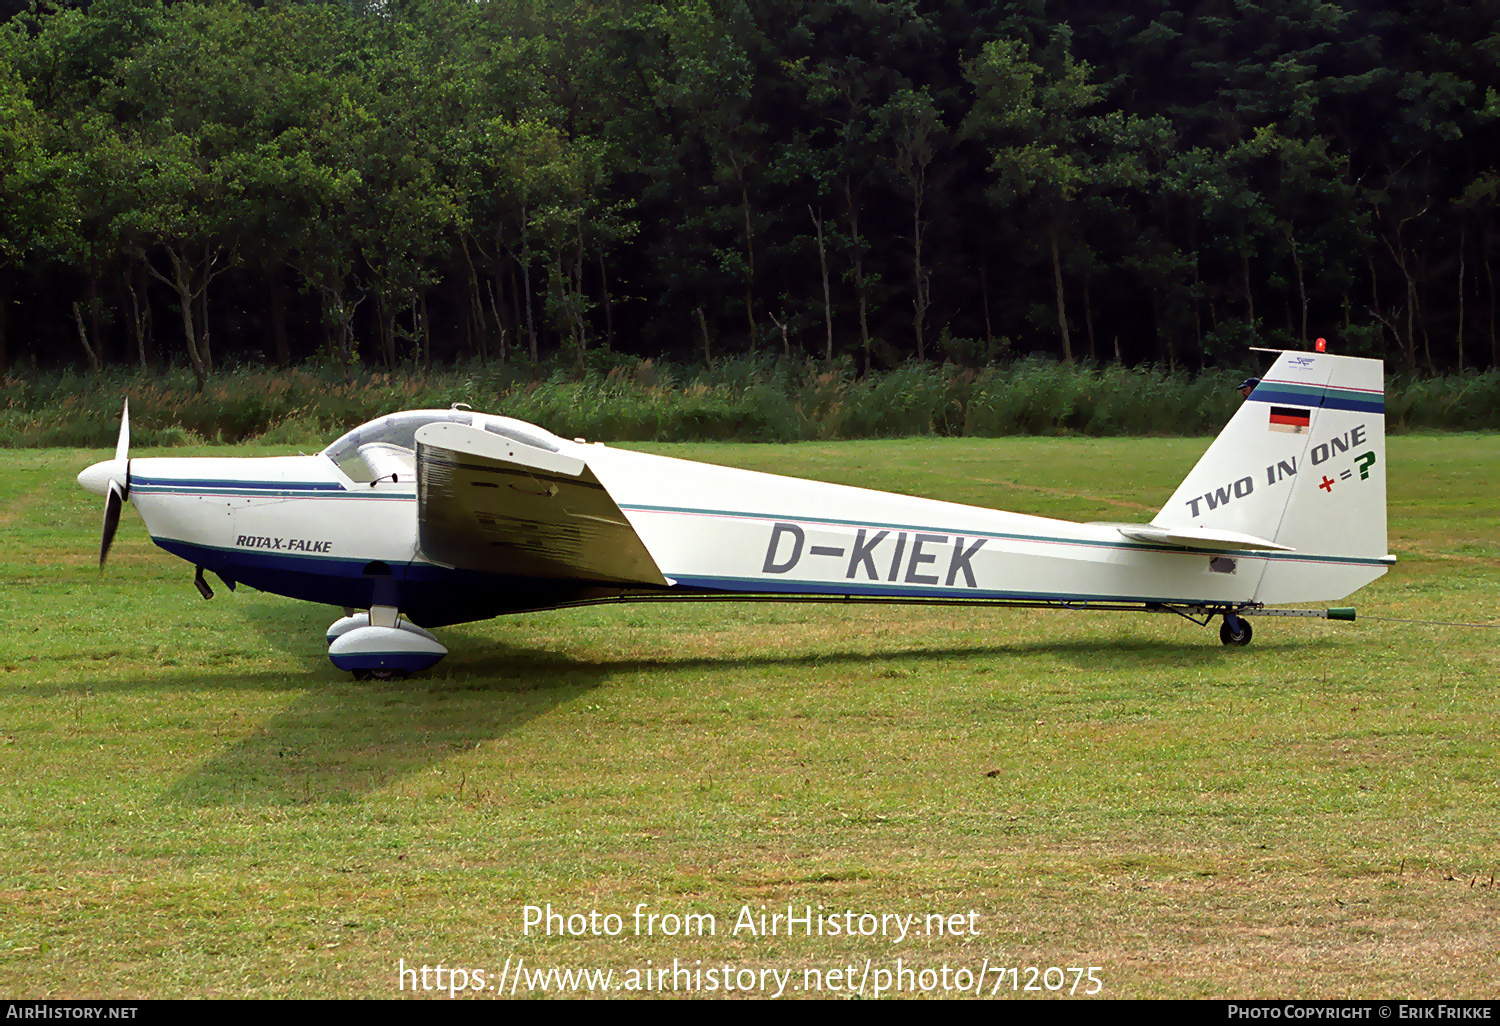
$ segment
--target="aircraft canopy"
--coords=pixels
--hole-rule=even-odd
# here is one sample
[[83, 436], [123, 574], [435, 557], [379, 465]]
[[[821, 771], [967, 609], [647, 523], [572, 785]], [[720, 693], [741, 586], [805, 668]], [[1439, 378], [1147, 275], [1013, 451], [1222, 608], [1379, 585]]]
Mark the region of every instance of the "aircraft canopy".
[[503, 437], [552, 452], [558, 452], [557, 437], [542, 428], [511, 418], [478, 413], [465, 409], [403, 411], [387, 415], [368, 422], [346, 433], [326, 448], [322, 454], [341, 466], [358, 457], [362, 447], [373, 444], [415, 452], [415, 436], [418, 429], [429, 424], [443, 422], [458, 423], [480, 428]]

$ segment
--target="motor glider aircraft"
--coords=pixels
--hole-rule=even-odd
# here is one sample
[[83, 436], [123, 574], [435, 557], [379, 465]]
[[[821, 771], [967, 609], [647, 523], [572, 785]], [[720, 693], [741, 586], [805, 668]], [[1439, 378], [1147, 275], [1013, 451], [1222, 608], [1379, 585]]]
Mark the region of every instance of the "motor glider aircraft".
[[1078, 523], [710, 465], [561, 438], [529, 423], [461, 408], [397, 412], [363, 424], [315, 455], [257, 458], [130, 458], [127, 404], [114, 457], [80, 472], [80, 485], [106, 498], [100, 561], [103, 568], [125, 501], [135, 504], [155, 544], [196, 567], [195, 585], [211, 598], [205, 571], [235, 585], [346, 608], [327, 632], [331, 662], [359, 678], [404, 676], [433, 666], [447, 651], [428, 629], [512, 613], [617, 601], [758, 599], [982, 604], [1176, 613], [1205, 626], [1219, 615], [1225, 645], [1251, 641], [1250, 615], [1298, 615], [1353, 619], [1353, 610], [1270, 609], [1277, 604], [1339, 600], [1385, 573], [1396, 559], [1387, 553], [1383, 372], [1380, 360], [1284, 351], [1158, 514], [1148, 524]]

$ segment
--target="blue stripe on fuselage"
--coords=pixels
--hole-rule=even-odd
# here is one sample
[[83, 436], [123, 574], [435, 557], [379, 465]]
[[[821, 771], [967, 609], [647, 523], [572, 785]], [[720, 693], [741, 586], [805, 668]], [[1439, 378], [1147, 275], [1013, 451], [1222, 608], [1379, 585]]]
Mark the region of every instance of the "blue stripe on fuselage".
[[[265, 592], [316, 603], [353, 608], [368, 608], [374, 603], [396, 605], [412, 622], [429, 627], [487, 619], [502, 614], [555, 607], [607, 588], [579, 582], [522, 578], [444, 567], [418, 559], [390, 562], [381, 560], [212, 546], [165, 538], [152, 538], [159, 547], [191, 564], [201, 566], [225, 579]], [[366, 575], [367, 567], [385, 561], [391, 575]], [[393, 586], [394, 595], [380, 594]]]
[[138, 475], [131, 475], [131, 489], [147, 489], [194, 494], [201, 494], [204, 489], [219, 491], [226, 490], [260, 492], [267, 491], [286, 492], [313, 491], [317, 492], [348, 491], [343, 484], [333, 481], [315, 481], [307, 482], [201, 479], [154, 478]]
[[1058, 602], [1097, 602], [1162, 603], [1176, 605], [1189, 605], [1223, 603], [1222, 599], [1193, 599], [1159, 596], [1125, 596], [1116, 594], [1064, 593], [957, 588], [909, 587], [871, 583], [772, 580], [753, 578], [674, 574], [672, 579], [685, 586], [707, 590], [757, 594], [816, 595], [875, 597], [891, 599], [941, 599]]

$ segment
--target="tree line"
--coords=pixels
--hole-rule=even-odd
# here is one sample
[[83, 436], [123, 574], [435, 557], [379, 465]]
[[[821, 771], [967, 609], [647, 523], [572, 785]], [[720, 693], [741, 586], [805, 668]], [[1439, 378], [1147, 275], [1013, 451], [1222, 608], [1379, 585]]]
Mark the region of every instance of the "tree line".
[[187, 364], [201, 383], [226, 363], [411, 365], [467, 359], [595, 366], [620, 356], [704, 360], [757, 351], [875, 370], [914, 358], [976, 365], [1019, 354], [1192, 368], [1237, 362], [1248, 345], [1301, 346], [1328, 335], [1337, 351], [1383, 356], [1411, 374], [1500, 366], [1494, 274], [1500, 116], [1500, 7], [1493, 3], [1278, 0], [1022, 0], [1010, 4], [928, 0], [382, 0], [366, 4], [165, 0], [8, 1], [0, 31], [0, 368]]

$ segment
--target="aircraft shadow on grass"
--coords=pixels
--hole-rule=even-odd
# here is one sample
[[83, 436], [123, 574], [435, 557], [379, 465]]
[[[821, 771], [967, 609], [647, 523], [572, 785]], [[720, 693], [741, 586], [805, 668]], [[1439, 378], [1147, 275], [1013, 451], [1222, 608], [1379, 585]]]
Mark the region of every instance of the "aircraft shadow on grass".
[[[451, 660], [446, 675], [390, 682], [357, 682], [328, 678], [334, 671], [303, 677], [266, 673], [216, 675], [207, 680], [187, 672], [164, 685], [244, 691], [293, 689], [302, 692], [292, 705], [181, 776], [161, 793], [166, 802], [200, 806], [295, 805], [356, 800], [486, 743], [499, 740], [617, 678], [647, 673], [742, 672], [765, 668], [868, 670], [873, 662], [937, 672], [950, 660], [993, 657], [997, 666], [1020, 657], [1052, 657], [1086, 673], [1127, 668], [1143, 671], [1232, 664], [1238, 652], [1190, 641], [1108, 638], [1040, 641], [904, 650], [893, 642], [879, 651], [818, 652], [735, 656], [671, 655], [666, 637], [661, 655], [599, 660], [578, 659], [554, 650], [518, 647], [476, 636], [463, 646], [473, 656]], [[264, 632], [268, 643], [321, 660], [316, 644], [286, 644], [299, 634], [285, 630], [285, 609], [268, 603], [247, 603], [246, 620]], [[1335, 644], [1330, 641], [1284, 643], [1289, 650]]]

